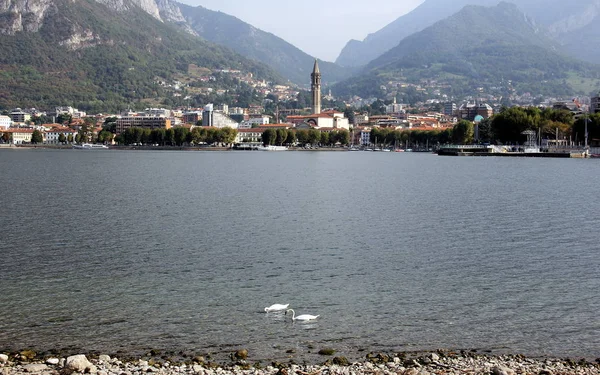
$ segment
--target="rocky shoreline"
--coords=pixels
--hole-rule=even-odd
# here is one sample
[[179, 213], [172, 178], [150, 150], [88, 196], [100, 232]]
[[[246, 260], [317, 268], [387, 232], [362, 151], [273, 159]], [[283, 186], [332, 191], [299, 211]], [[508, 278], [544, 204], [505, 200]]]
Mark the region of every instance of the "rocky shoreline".
[[504, 375], [530, 374], [541, 375], [600, 374], [600, 358], [593, 363], [585, 360], [578, 360], [550, 358], [532, 358], [519, 355], [484, 355], [466, 351], [456, 352], [439, 350], [435, 352], [422, 353], [367, 354], [363, 361], [350, 363], [343, 357], [335, 357], [333, 353], [322, 353], [327, 359], [320, 365], [303, 365], [273, 362], [268, 364], [254, 363], [248, 360], [248, 351], [242, 349], [230, 355], [231, 363], [215, 363], [200, 355], [177, 362], [159, 358], [152, 353], [140, 358], [123, 359], [106, 355], [87, 355], [81, 354], [65, 357], [43, 356], [29, 350], [13, 353], [0, 353], [0, 375], [67, 375], [84, 374], [107, 375], [289, 375], [357, 375], [361, 374], [380, 375], [434, 375], [469, 374]]

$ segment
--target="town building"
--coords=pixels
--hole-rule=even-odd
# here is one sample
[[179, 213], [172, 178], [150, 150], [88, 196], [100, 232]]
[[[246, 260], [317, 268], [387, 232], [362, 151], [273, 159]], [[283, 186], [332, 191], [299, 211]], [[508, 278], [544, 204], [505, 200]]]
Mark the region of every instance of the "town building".
[[590, 108], [590, 112], [593, 113], [600, 113], [600, 94], [599, 92], [599, 96], [591, 98]]
[[59, 107], [55, 107], [55, 114], [58, 118], [59, 115], [64, 114], [70, 115], [73, 119], [78, 119], [83, 118], [87, 116], [87, 113], [79, 110], [70, 106], [57, 106]]
[[457, 111], [457, 107], [456, 103], [450, 102], [446, 102], [444, 105], [444, 112], [443, 110], [444, 115], [449, 116], [453, 116], [455, 115]]
[[170, 129], [172, 126], [171, 119], [165, 117], [143, 116], [127, 116], [116, 119], [116, 133], [121, 134], [125, 131], [130, 128], [157, 129]]
[[7, 133], [11, 135], [11, 143], [16, 145], [20, 144], [29, 143], [31, 142], [32, 136], [34, 129], [30, 128], [8, 128], [10, 129], [0, 130], [0, 133], [5, 134]]
[[396, 97], [394, 97], [392, 103], [386, 106], [385, 110], [386, 114], [395, 114], [400, 113], [404, 111], [405, 104], [398, 104], [396, 101]]
[[239, 128], [239, 124], [225, 114], [220, 111], [214, 110], [213, 104], [209, 104], [205, 106], [202, 116], [202, 126], [206, 126], [220, 128], [229, 127], [235, 129]]
[[188, 124], [197, 124], [199, 120], [200, 122], [202, 119], [202, 112], [200, 111], [190, 111], [183, 113], [182, 118], [183, 123]]
[[44, 144], [60, 144], [60, 134], [64, 135], [65, 139], [65, 142], [67, 142], [70, 135], [74, 141], [77, 134], [77, 132], [69, 127], [65, 127], [57, 125], [53, 127], [45, 132], [45, 137]]
[[22, 110], [21, 108], [14, 108], [9, 114], [9, 116], [14, 124], [15, 123], [23, 124], [31, 120], [31, 114]]
[[11, 118], [12, 117], [1, 115], [0, 116], [0, 130], [5, 129], [7, 129], [11, 127], [13, 122]]
[[164, 117], [171, 118], [173, 115], [171, 110], [163, 108], [147, 108], [143, 111], [145, 116], [154, 117]]

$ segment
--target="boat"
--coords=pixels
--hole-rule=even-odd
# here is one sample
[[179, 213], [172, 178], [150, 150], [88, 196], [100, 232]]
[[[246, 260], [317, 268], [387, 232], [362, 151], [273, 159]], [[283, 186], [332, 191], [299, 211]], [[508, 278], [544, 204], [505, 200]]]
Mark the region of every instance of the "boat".
[[258, 146], [256, 149], [260, 151], [285, 151], [289, 149], [285, 146], [267, 145], [265, 146]]
[[91, 150], [102, 149], [108, 149], [108, 146], [101, 144], [96, 144], [82, 143], [84, 144], [77, 145], [73, 145], [72, 148], [75, 149]]

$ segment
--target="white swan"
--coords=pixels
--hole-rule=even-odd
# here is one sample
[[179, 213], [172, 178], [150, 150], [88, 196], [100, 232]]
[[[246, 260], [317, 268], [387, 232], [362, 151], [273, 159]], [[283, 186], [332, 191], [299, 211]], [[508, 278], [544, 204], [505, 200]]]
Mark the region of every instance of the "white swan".
[[287, 314], [290, 310], [292, 313], [292, 320], [296, 320], [305, 321], [313, 320], [317, 319], [320, 315], [316, 315], [304, 314], [297, 316], [295, 316], [295, 311], [292, 309], [288, 309], [285, 314], [287, 315]]
[[289, 304], [274, 304], [268, 307], [265, 307], [265, 312], [273, 312], [280, 311], [284, 310], [288, 308]]

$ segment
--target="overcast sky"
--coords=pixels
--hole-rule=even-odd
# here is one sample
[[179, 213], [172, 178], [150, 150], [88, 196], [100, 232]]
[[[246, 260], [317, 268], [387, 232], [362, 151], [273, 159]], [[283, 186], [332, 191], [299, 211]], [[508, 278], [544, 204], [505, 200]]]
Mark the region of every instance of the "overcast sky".
[[349, 39], [363, 40], [367, 35], [380, 29], [397, 18], [415, 8], [423, 0], [256, 0], [178, 0], [184, 3], [194, 6], [200, 5], [212, 10], [217, 10], [234, 16], [258, 28], [272, 33], [291, 43], [305, 52], [311, 55], [327, 61], [334, 61]]

